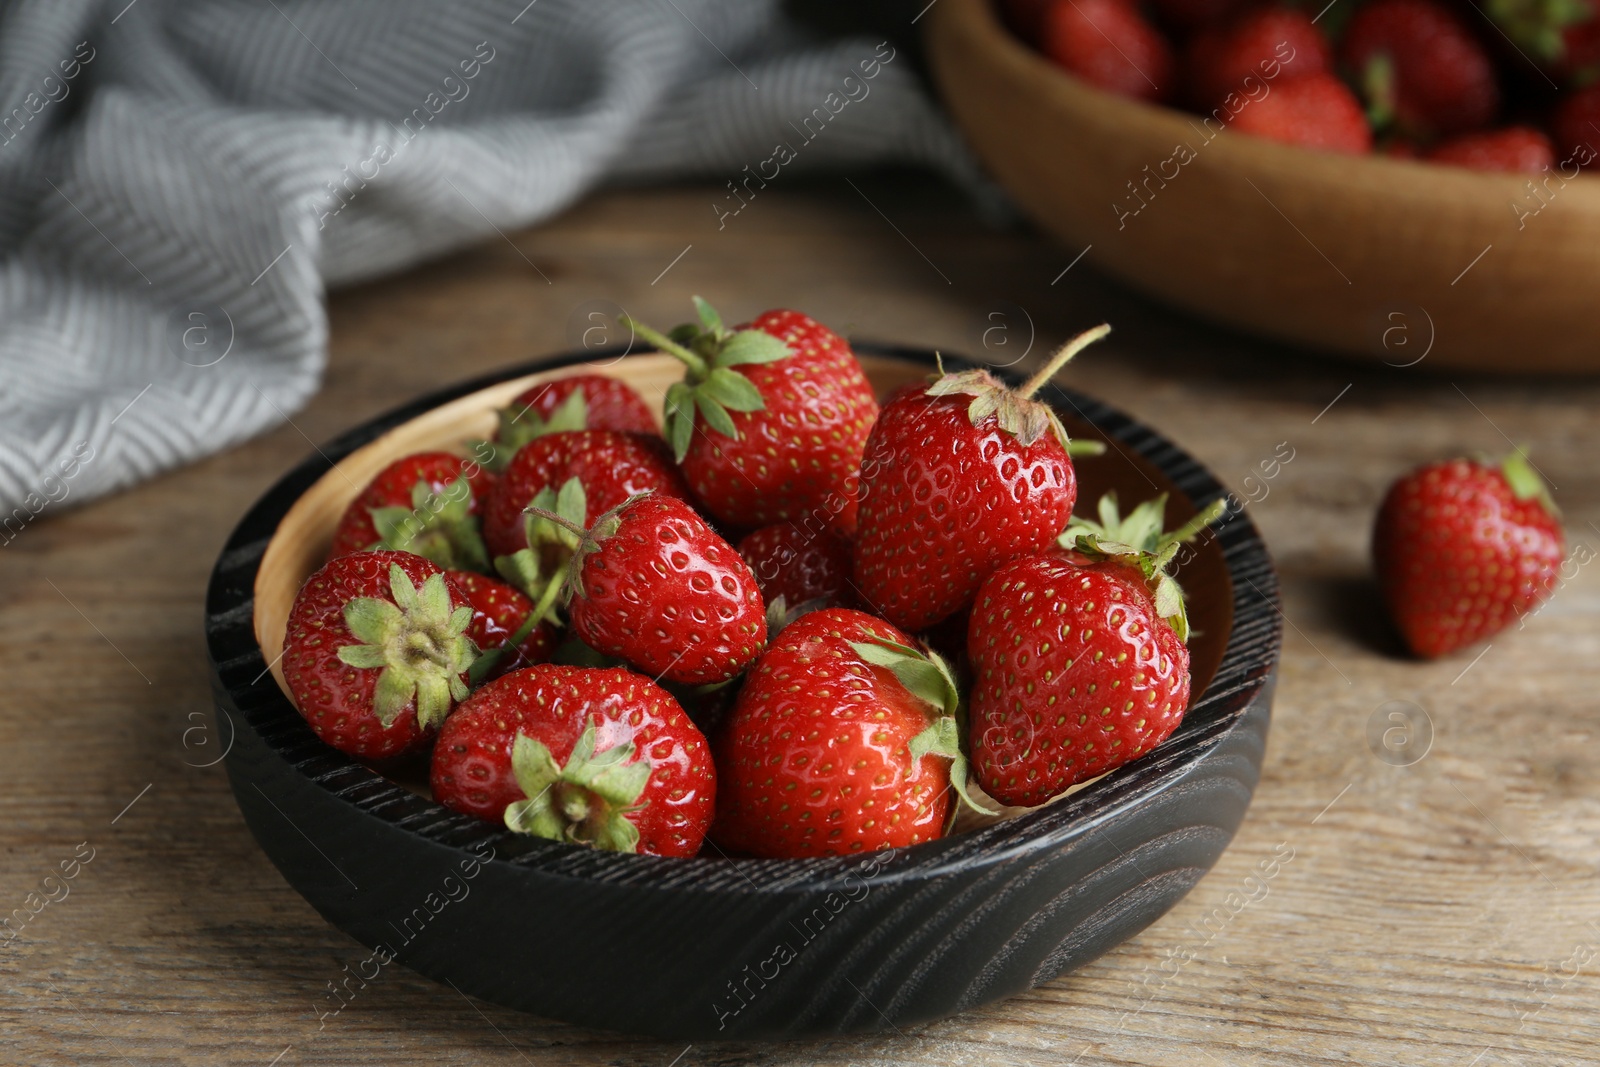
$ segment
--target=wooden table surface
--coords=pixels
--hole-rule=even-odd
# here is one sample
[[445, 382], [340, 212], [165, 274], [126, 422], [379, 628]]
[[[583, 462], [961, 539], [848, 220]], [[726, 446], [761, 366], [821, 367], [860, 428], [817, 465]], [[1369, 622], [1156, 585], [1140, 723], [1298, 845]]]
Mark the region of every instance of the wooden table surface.
[[[0, 676], [3, 680], [0, 915], [22, 909], [0, 951], [0, 1061], [36, 1064], [773, 1064], [1375, 1064], [1469, 1066], [1600, 1063], [1600, 718], [1600, 567], [1578, 567], [1542, 613], [1478, 653], [1427, 665], [1402, 659], [1376, 605], [1366, 553], [1369, 522], [1386, 483], [1409, 466], [1434, 457], [1528, 442], [1566, 511], [1571, 544], [1600, 548], [1600, 383], [1505, 381], [1351, 365], [1226, 334], [1153, 307], [1097, 276], [1076, 254], [1024, 229], [990, 229], [956, 195], [916, 177], [886, 175], [770, 188], [719, 232], [712, 185], [597, 194], [550, 224], [331, 298], [331, 359], [323, 391], [291, 423], [228, 453], [82, 509], [55, 508], [0, 551]], [[586, 1031], [495, 1007], [395, 968], [319, 1028], [327, 985], [366, 951], [322, 920], [280, 877], [245, 830], [216, 757], [201, 626], [203, 588], [217, 549], [247, 504], [318, 441], [431, 387], [581, 342], [588, 312], [613, 302], [652, 322], [679, 322], [692, 292], [707, 295], [731, 318], [792, 304], [849, 333], [1028, 363], [1070, 333], [1108, 318], [1118, 331], [1068, 372], [1068, 380], [1164, 430], [1247, 496], [1281, 567], [1288, 626], [1265, 775], [1239, 835], [1219, 864], [1164, 920], [1094, 964], [1006, 1003], [903, 1033], [801, 1045], [689, 1046]], [[1292, 855], [1265, 884], [1244, 879], [1273, 855]], [[1264, 481], [1258, 465], [1292, 450], [1293, 458]]]

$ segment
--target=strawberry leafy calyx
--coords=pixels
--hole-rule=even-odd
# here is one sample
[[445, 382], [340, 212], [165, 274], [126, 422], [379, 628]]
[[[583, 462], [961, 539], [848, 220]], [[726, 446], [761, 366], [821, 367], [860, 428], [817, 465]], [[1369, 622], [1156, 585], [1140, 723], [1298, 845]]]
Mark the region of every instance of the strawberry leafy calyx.
[[466, 633], [472, 619], [472, 609], [465, 605], [452, 608], [449, 588], [443, 573], [432, 574], [419, 589], [399, 565], [390, 564], [390, 599], [379, 597], [354, 597], [343, 608], [344, 625], [361, 644], [344, 645], [336, 653], [343, 664], [362, 669], [380, 669], [373, 696], [374, 714], [387, 729], [414, 699], [419, 727], [426, 729], [443, 721], [455, 703], [468, 697], [468, 687], [461, 677], [471, 666], [479, 651]]
[[1568, 27], [1586, 22], [1596, 16], [1588, 0], [1487, 0], [1483, 9], [1486, 16], [1522, 50], [1550, 64], [1558, 63], [1565, 57], [1567, 50], [1563, 31]]
[[765, 399], [746, 376], [733, 368], [743, 365], [772, 363], [792, 356], [795, 351], [779, 338], [757, 329], [729, 330], [710, 303], [695, 295], [694, 300], [699, 322], [684, 324], [665, 334], [625, 316], [620, 320], [638, 336], [686, 365], [685, 379], [668, 388], [665, 400], [665, 432], [677, 461], [681, 463], [688, 452], [697, 418], [703, 419], [708, 428], [734, 440], [741, 435], [729, 412], [751, 412], [765, 409]]
[[578, 386], [546, 417], [533, 410], [534, 401], [514, 403], [497, 411], [498, 431], [493, 442], [485, 442], [490, 459], [483, 465], [496, 472], [503, 471], [517, 451], [530, 442], [544, 436], [560, 432], [581, 431], [588, 428], [588, 406], [583, 386]]
[[1552, 517], [1559, 518], [1561, 513], [1546, 484], [1529, 461], [1525, 449], [1519, 446], [1502, 460], [1499, 465], [1500, 472], [1518, 500], [1526, 501], [1531, 500], [1537, 501]]
[[[972, 397], [966, 413], [974, 427], [993, 416], [1001, 429], [1017, 438], [1022, 445], [1031, 446], [1048, 432], [1070, 453], [1075, 447], [1051, 405], [1033, 398], [1079, 351], [1110, 333], [1110, 325], [1103, 324], [1073, 338], [1059, 348], [1039, 371], [1017, 389], [1012, 389], [996, 379], [988, 370], [982, 368], [951, 373], [944, 372], [941, 364], [939, 372], [926, 389], [926, 395], [935, 397], [963, 395]], [[1090, 450], [1077, 449], [1077, 454], [1090, 454]]]
[[471, 514], [473, 489], [464, 473], [439, 492], [433, 492], [427, 481], [419, 479], [411, 489], [412, 507], [391, 506], [368, 509], [379, 540], [368, 549], [404, 551], [427, 558], [444, 569], [483, 570], [488, 567], [488, 554], [480, 533], [476, 517]]
[[963, 804], [985, 815], [999, 814], [976, 801], [968, 790], [970, 771], [964, 743], [964, 716], [959, 689], [948, 664], [936, 653], [911, 647], [873, 634], [870, 641], [850, 642], [850, 646], [866, 663], [888, 669], [911, 695], [937, 709], [926, 728], [911, 739], [908, 746], [912, 766], [918, 766], [924, 756], [931, 755], [950, 759], [949, 775], [951, 784]]
[[563, 766], [542, 742], [519, 731], [512, 746], [512, 771], [526, 798], [507, 805], [503, 822], [513, 831], [608, 851], [637, 853], [639, 830], [628, 816], [644, 807], [640, 800], [652, 774], [649, 762], [635, 758], [636, 746], [629, 740], [596, 754], [596, 724], [590, 717]]
[[1058, 539], [1060, 547], [1078, 552], [1092, 562], [1115, 562], [1139, 571], [1151, 593], [1157, 615], [1167, 622], [1181, 641], [1187, 642], [1190, 632], [1183, 590], [1168, 571], [1182, 546], [1226, 512], [1226, 499], [1217, 499], [1176, 530], [1165, 532], [1163, 519], [1167, 497], [1166, 493], [1138, 505], [1125, 517], [1120, 515], [1115, 492], [1103, 495], [1097, 505], [1098, 521], [1075, 517]]

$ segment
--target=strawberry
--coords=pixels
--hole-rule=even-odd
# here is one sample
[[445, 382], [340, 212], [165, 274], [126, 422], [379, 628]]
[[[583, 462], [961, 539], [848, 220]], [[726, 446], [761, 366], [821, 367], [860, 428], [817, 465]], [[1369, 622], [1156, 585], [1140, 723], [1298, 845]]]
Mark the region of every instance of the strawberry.
[[501, 471], [521, 447], [539, 437], [554, 433], [584, 430], [606, 430], [655, 436], [658, 432], [656, 420], [646, 402], [623, 381], [600, 374], [577, 374], [534, 386], [518, 395], [509, 406], [498, 411], [498, 428], [493, 443], [494, 469]]
[[967, 606], [984, 578], [1010, 559], [1048, 548], [1069, 519], [1076, 496], [1076, 480], [1064, 428], [1047, 404], [1030, 399], [1077, 351], [1110, 332], [1103, 325], [1062, 346], [1045, 367], [1016, 392], [1004, 386], [983, 369], [938, 375], [930, 384], [900, 389], [885, 407], [867, 443], [862, 464], [859, 531], [853, 554], [855, 590], [871, 609], [904, 630], [918, 632]]
[[1581, 165], [1592, 165], [1600, 148], [1600, 85], [1594, 85], [1568, 94], [1558, 105], [1551, 120], [1558, 154], [1576, 161]]
[[1366, 98], [1373, 125], [1383, 128], [1396, 124], [1402, 131], [1419, 135], [1449, 135], [1489, 125], [1500, 107], [1500, 92], [1490, 55], [1464, 22], [1451, 9], [1433, 0], [1374, 0], [1353, 13], [1341, 43], [1340, 59], [1356, 76]]
[[[1332, 69], [1332, 49], [1323, 33], [1303, 10], [1277, 5], [1253, 9], [1226, 26], [1201, 35], [1192, 42], [1187, 55], [1192, 98], [1203, 111], [1222, 103], [1229, 93], [1257, 92], [1257, 86], [1268, 86], [1269, 94], [1286, 81], [1309, 75], [1327, 73]], [[1246, 84], [1251, 77], [1255, 84]]]
[[973, 769], [985, 792], [1006, 805], [1036, 806], [1080, 783], [1144, 755], [1173, 732], [1187, 708], [1190, 693], [1188, 631], [1181, 591], [1166, 571], [1180, 544], [1221, 513], [1221, 501], [1173, 534], [1160, 533], [1165, 496], [1136, 507], [1125, 520], [1118, 517], [1114, 496], [1100, 501], [1100, 522], [1076, 520], [1060, 538], [1070, 551], [1024, 556], [995, 571], [980, 588], [969, 625], [968, 646], [975, 676], [970, 706]]
[[1487, 638], [1528, 613], [1552, 591], [1563, 556], [1564, 540], [1558, 513], [1544, 485], [1520, 450], [1497, 466], [1461, 458], [1424, 466], [1399, 479], [1389, 490], [1377, 515], [1372, 544], [1378, 580], [1391, 615], [1411, 650], [1422, 658], [1435, 658]]
[[[767, 630], [762, 597], [748, 565], [689, 505], [674, 497], [652, 494], [628, 502], [602, 516], [589, 531], [583, 531], [569, 568], [570, 617], [573, 633], [594, 651], [626, 660], [653, 676], [698, 686], [728, 680], [744, 670], [765, 645]], [[547, 520], [564, 524], [562, 517], [545, 512]]]
[[1127, 0], [1058, 0], [1044, 12], [1040, 25], [1039, 49], [1062, 67], [1091, 85], [1123, 96], [1150, 101], [1163, 101], [1172, 97], [1177, 81], [1172, 49], [1159, 32]]
[[1542, 72], [1567, 84], [1588, 84], [1600, 63], [1600, 24], [1592, 0], [1487, 0], [1478, 8], [1513, 47], [1507, 52], [1511, 61], [1534, 63]]
[[943, 661], [915, 650], [909, 637], [884, 621], [848, 608], [829, 608], [806, 614], [785, 628], [752, 668], [718, 740], [719, 805], [712, 833], [715, 841], [743, 853], [777, 859], [837, 855], [915, 844], [942, 836], [952, 813], [952, 785], [965, 795], [966, 765], [960, 747], [955, 683]]
[[1319, 150], [1351, 154], [1368, 154], [1372, 147], [1372, 136], [1358, 100], [1341, 81], [1329, 74], [1318, 74], [1291, 80], [1274, 86], [1268, 95], [1248, 103], [1233, 119], [1228, 129]]
[[798, 311], [771, 310], [730, 332], [710, 304], [695, 296], [700, 323], [680, 326], [668, 336], [628, 319], [635, 334], [683, 362], [688, 369], [685, 380], [666, 392], [666, 431], [686, 481], [709, 513], [733, 527], [752, 528], [782, 521], [817, 521], [847, 540], [853, 535], [856, 521], [856, 482], [862, 449], [878, 410], [871, 385], [846, 340]]
[[686, 498], [689, 490], [660, 440], [639, 435], [600, 430], [552, 433], [537, 439], [520, 449], [490, 492], [484, 506], [484, 539], [494, 557], [509, 556], [529, 546], [524, 509], [545, 494], [543, 506], [549, 510], [562, 489], [576, 478], [587, 513], [569, 517], [581, 525], [639, 493], [650, 491]]
[[851, 555], [849, 546], [824, 531], [810, 532], [792, 523], [781, 523], [757, 529], [738, 542], [737, 550], [750, 566], [765, 602], [771, 604], [781, 598], [789, 608], [818, 599], [836, 603], [849, 595]]
[[376, 549], [403, 551], [419, 554], [446, 568], [487, 569], [489, 562], [479, 530], [480, 501], [489, 494], [496, 479], [476, 462], [443, 452], [427, 452], [405, 456], [386, 466], [348, 507], [337, 526], [329, 557]]
[[321, 740], [342, 751], [364, 759], [382, 759], [423, 748], [451, 709], [468, 695], [466, 672], [479, 652], [467, 634], [473, 611], [439, 567], [420, 556], [396, 551], [355, 552], [333, 559], [307, 579], [294, 600], [288, 620], [282, 659], [284, 676], [298, 709]]
[[482, 667], [475, 663], [471, 679], [498, 677], [510, 671], [548, 660], [556, 644], [557, 628], [549, 622], [541, 622], [525, 634], [519, 632], [527, 621], [535, 606], [522, 592], [503, 582], [474, 572], [446, 571], [450, 583], [472, 609], [473, 615], [466, 633], [482, 654], [488, 654], [505, 649]]
[[451, 809], [536, 836], [604, 850], [667, 856], [692, 856], [698, 851], [715, 810], [716, 776], [706, 739], [667, 692], [632, 671], [540, 664], [508, 674], [481, 687], [447, 719], [434, 750], [430, 776], [434, 798]]
[[1478, 170], [1533, 174], [1539, 174], [1554, 166], [1556, 161], [1554, 149], [1548, 137], [1539, 131], [1525, 126], [1512, 126], [1499, 129], [1459, 135], [1434, 146], [1424, 157], [1427, 161]]

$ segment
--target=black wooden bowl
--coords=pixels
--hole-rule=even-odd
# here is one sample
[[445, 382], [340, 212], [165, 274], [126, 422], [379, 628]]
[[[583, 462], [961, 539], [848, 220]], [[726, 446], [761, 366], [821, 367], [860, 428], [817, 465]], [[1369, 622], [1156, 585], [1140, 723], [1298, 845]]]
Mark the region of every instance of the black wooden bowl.
[[[301, 719], [275, 672], [286, 614], [299, 583], [322, 562], [339, 513], [378, 468], [399, 455], [489, 433], [493, 411], [533, 381], [589, 369], [621, 377], [656, 399], [679, 372], [665, 356], [581, 353], [509, 369], [423, 398], [345, 434], [287, 474], [246, 514], [219, 557], [208, 590], [206, 626], [218, 711], [235, 733], [226, 768], [245, 821], [285, 878], [332, 923], [375, 951], [343, 981], [349, 997], [392, 960], [490, 1001], [582, 1025], [689, 1040], [803, 1037], [912, 1026], [1015, 994], [1090, 961], [1159, 918], [1212, 866], [1237, 829], [1259, 776], [1280, 639], [1276, 580], [1267, 551], [1249, 517], [1235, 513], [1180, 566], [1192, 605], [1194, 702], [1178, 731], [1154, 752], [1042, 810], [926, 844], [857, 857], [794, 861], [660, 858], [597, 852], [525, 837], [446, 810], [402, 774], [387, 777], [320, 743]], [[1109, 441], [1107, 454], [1079, 463], [1082, 501], [1117, 487], [1125, 506], [1167, 490], [1172, 524], [1224, 493], [1212, 475], [1161, 436], [1087, 396], [1050, 389], [1073, 435]], [[932, 353], [864, 344], [856, 346], [876, 386], [885, 391], [929, 372]]]

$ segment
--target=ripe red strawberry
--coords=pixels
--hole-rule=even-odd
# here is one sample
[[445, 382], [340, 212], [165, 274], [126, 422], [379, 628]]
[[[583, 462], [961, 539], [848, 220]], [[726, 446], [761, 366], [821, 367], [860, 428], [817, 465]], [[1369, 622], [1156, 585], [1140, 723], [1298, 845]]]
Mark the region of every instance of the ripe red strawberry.
[[695, 296], [700, 325], [684, 324], [667, 336], [628, 319], [638, 336], [686, 363], [686, 380], [669, 388], [666, 398], [666, 432], [690, 488], [709, 513], [733, 527], [753, 528], [781, 521], [819, 521], [843, 539], [853, 537], [856, 521], [856, 483], [862, 448], [878, 411], [871, 385], [846, 340], [798, 311], [773, 310], [730, 332], [710, 304]]
[[1539, 131], [1525, 126], [1511, 126], [1500, 129], [1460, 135], [1442, 142], [1427, 152], [1424, 158], [1432, 162], [1485, 171], [1538, 174], [1554, 166], [1556, 161], [1554, 150], [1549, 138]]
[[1387, 493], [1374, 526], [1373, 551], [1379, 583], [1391, 614], [1411, 650], [1420, 657], [1435, 658], [1487, 638], [1529, 612], [1553, 590], [1564, 552], [1563, 531], [1555, 508], [1542, 481], [1519, 451], [1498, 466], [1462, 459], [1423, 466], [1397, 481]]
[[750, 566], [765, 602], [770, 604], [782, 597], [787, 607], [793, 608], [810, 601], [821, 599], [834, 603], [849, 597], [851, 554], [848, 545], [824, 531], [809, 531], [792, 523], [782, 523], [761, 528], [749, 534], [738, 543], [737, 550]]
[[431, 783], [435, 799], [454, 810], [544, 838], [606, 850], [666, 856], [693, 856], [699, 849], [715, 809], [716, 775], [706, 740], [670, 695], [646, 678], [622, 668], [598, 669], [542, 664], [510, 673], [479, 688], [446, 722], [433, 753]]
[[516, 397], [510, 405], [498, 412], [498, 429], [493, 443], [495, 460], [494, 469], [503, 469], [522, 446], [539, 437], [554, 433], [584, 430], [606, 430], [655, 436], [658, 432], [657, 421], [645, 401], [623, 381], [600, 374], [582, 373], [533, 386]]
[[1489, 125], [1500, 107], [1500, 92], [1490, 55], [1465, 23], [1450, 8], [1433, 0], [1374, 0], [1354, 12], [1342, 39], [1339, 58], [1359, 79], [1375, 126], [1383, 128], [1396, 123], [1402, 131], [1422, 135], [1449, 135]]
[[1269, 94], [1246, 105], [1227, 127], [1232, 130], [1320, 150], [1350, 154], [1368, 154], [1373, 146], [1371, 132], [1357, 99], [1343, 83], [1331, 75], [1319, 74], [1291, 80], [1274, 86]]
[[1070, 341], [1020, 390], [1007, 389], [982, 369], [938, 376], [930, 385], [900, 389], [885, 407], [869, 439], [862, 463], [860, 523], [853, 559], [855, 589], [868, 608], [906, 631], [917, 632], [966, 607], [986, 576], [1012, 558], [1048, 548], [1069, 519], [1076, 496], [1076, 481], [1065, 431], [1048, 405], [1030, 399], [1078, 350], [1110, 332], [1103, 325]]
[[1020, 558], [993, 573], [980, 589], [969, 626], [968, 647], [975, 677], [970, 703], [972, 768], [983, 789], [1002, 803], [1024, 806], [1040, 805], [1070, 787], [1144, 755], [1173, 732], [1187, 708], [1190, 694], [1188, 628], [1180, 589], [1165, 572], [1180, 543], [1221, 512], [1216, 505], [1173, 534], [1160, 533], [1165, 496], [1137, 507], [1125, 520], [1118, 517], [1113, 496], [1101, 501], [1101, 523], [1076, 520], [1060, 539], [1072, 550]]
[[1135, 6], [1122, 0], [1056, 0], [1041, 19], [1039, 45], [1042, 52], [1062, 67], [1092, 85], [1119, 95], [1150, 101], [1163, 101], [1173, 97], [1177, 80], [1172, 49], [1159, 32], [1144, 19]]
[[779, 858], [837, 855], [915, 844], [942, 836], [953, 809], [952, 785], [964, 791], [967, 773], [958, 738], [956, 688], [943, 662], [918, 652], [905, 634], [881, 620], [852, 609], [830, 608], [806, 614], [786, 627], [754, 665], [718, 738], [719, 802], [713, 838], [740, 853]]
[[[447, 578], [472, 609], [472, 619], [466, 633], [483, 655], [502, 648], [527, 622], [534, 605], [523, 593], [505, 583], [475, 572], [447, 571]], [[498, 677], [511, 671], [548, 660], [556, 644], [558, 629], [549, 622], [542, 622], [517, 639], [491, 663], [482, 668], [475, 667], [472, 673], [473, 682]]]
[[489, 494], [496, 478], [476, 462], [443, 452], [425, 452], [402, 457], [383, 469], [348, 507], [335, 532], [330, 558], [354, 552], [387, 548], [422, 555], [445, 568], [486, 569], [489, 563], [479, 529], [480, 501]]
[[1592, 165], [1600, 153], [1600, 83], [1568, 94], [1558, 105], [1552, 119], [1557, 154], [1564, 159], [1571, 159], [1582, 165]]
[[677, 497], [688, 497], [688, 489], [660, 439], [610, 431], [592, 430], [557, 433], [541, 437], [520, 449], [485, 500], [483, 523], [485, 540], [492, 556], [509, 556], [528, 546], [525, 508], [548, 491], [548, 506], [572, 479], [577, 479], [588, 511], [572, 520], [581, 525], [639, 493], [652, 491]]
[[632, 501], [600, 518], [582, 539], [572, 564], [570, 619], [574, 634], [594, 651], [623, 658], [651, 676], [695, 685], [722, 682], [740, 673], [764, 647], [767, 634], [763, 600], [748, 564], [687, 503], [672, 497], [652, 494]]
[[478, 651], [466, 634], [473, 611], [437, 566], [420, 556], [396, 551], [354, 552], [331, 560], [309, 578], [297, 594], [288, 619], [282, 662], [284, 675], [298, 708], [318, 737], [339, 750], [364, 759], [382, 759], [423, 748], [446, 716], [468, 693], [466, 674]]
[[1282, 83], [1304, 76], [1327, 73], [1332, 69], [1332, 49], [1325, 35], [1313, 22], [1311, 16], [1300, 9], [1274, 5], [1251, 10], [1230, 24], [1197, 37], [1187, 52], [1192, 99], [1203, 110], [1208, 111], [1232, 93], [1260, 95], [1263, 87], [1273, 93]]

